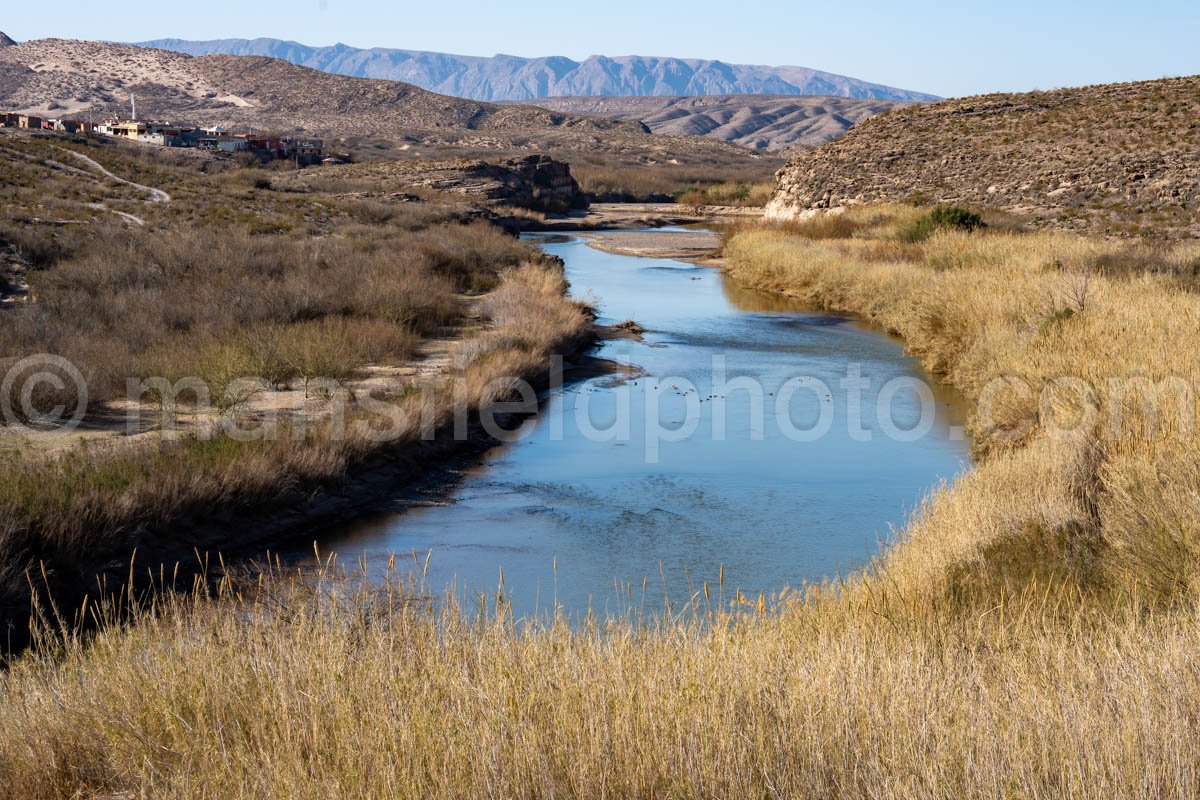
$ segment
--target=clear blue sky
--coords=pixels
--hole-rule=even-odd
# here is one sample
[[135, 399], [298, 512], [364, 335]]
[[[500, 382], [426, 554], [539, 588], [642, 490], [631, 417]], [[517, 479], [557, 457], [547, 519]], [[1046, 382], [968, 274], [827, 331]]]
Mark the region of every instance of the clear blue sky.
[[174, 4], [155, 0], [46, 0], [10, 4], [0, 18], [0, 28], [18, 40], [52, 36], [130, 41], [169, 37], [192, 39], [273, 37], [320, 45], [336, 43], [487, 55], [499, 52], [525, 56], [648, 55], [711, 58], [737, 63], [807, 66], [906, 88], [953, 96], [997, 90], [1021, 90], [1200, 73], [1200, 2], [1194, 0], [1068, 2], [1061, 0], [994, 2], [915, 0], [893, 3], [876, 0], [801, 2], [794, 0], [598, 0], [588, 3], [541, 0], [506, 2], [479, 0], [429, 0], [419, 3], [390, 0], [209, 0]]

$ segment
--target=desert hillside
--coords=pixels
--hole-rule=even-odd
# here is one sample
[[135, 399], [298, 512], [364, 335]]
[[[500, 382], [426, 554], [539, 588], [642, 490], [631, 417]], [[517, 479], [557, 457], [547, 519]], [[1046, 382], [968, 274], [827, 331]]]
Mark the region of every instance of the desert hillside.
[[776, 219], [794, 217], [809, 209], [842, 206], [864, 201], [925, 199], [1019, 210], [1045, 226], [1083, 229], [1112, 234], [1200, 235], [1200, 121], [1200, 76], [1106, 85], [1022, 94], [996, 94], [903, 108], [868, 119], [836, 141], [798, 156], [779, 173], [779, 186], [767, 212]]
[[540, 99], [536, 102], [542, 107], [571, 114], [587, 114], [642, 122], [657, 134], [707, 137], [749, 148], [776, 151], [794, 147], [815, 147], [840, 137], [852, 126], [871, 116], [905, 105], [895, 100], [830, 97], [807, 97], [764, 95], [723, 95], [680, 97], [576, 97]]
[[4, 48], [0, 55], [3, 72], [0, 102], [8, 108], [61, 113], [127, 111], [130, 92], [137, 93], [141, 113], [157, 117], [187, 115], [228, 123], [286, 125], [330, 132], [383, 133], [405, 129], [493, 131], [580, 127], [592, 131], [622, 129], [636, 134], [641, 126], [556, 114], [529, 106], [500, 106], [440, 96], [402, 82], [362, 79], [333, 75], [262, 57], [211, 56], [196, 58], [167, 51], [90, 41], [44, 39]]
[[492, 104], [434, 94], [407, 83], [333, 75], [272, 58], [222, 55], [195, 57], [162, 50], [90, 41], [46, 39], [0, 48], [0, 110], [33, 112], [48, 116], [129, 114], [131, 93], [137, 97], [139, 115], [178, 122], [254, 127], [343, 139], [372, 150], [371, 140], [387, 140], [386, 157], [435, 157], [547, 153], [569, 157], [605, 158], [626, 165], [676, 165], [744, 164], [757, 171], [766, 163], [761, 155], [723, 142], [701, 138], [657, 136], [639, 122], [575, 115], [529, 106]]

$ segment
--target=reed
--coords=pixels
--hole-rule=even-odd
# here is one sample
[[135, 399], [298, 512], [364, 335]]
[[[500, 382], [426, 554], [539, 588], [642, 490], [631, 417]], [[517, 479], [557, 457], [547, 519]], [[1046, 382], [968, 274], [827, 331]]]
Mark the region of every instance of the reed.
[[[1017, 377], [1039, 388], [1066, 374], [1101, 383], [1111, 378], [1197, 377], [1200, 303], [1189, 269], [1198, 255], [1194, 245], [1154, 248], [1153, 267], [1127, 245], [1046, 233], [938, 231], [920, 243], [899, 241], [917, 211], [871, 207], [788, 229], [741, 229], [725, 243], [730, 272], [740, 281], [867, 317], [903, 336], [910, 349], [976, 401], [977, 469], [931, 495], [889, 552], [867, 570], [836, 583], [786, 590], [771, 599], [699, 593], [669, 614], [637, 619], [513, 620], [500, 592], [473, 600], [474, 614], [452, 599], [430, 604], [419, 585], [344, 583], [329, 566], [313, 580], [269, 571], [253, 587], [226, 582], [217, 596], [166, 597], [131, 625], [107, 626], [90, 640], [62, 630], [0, 677], [0, 796], [136, 795], [162, 797], [793, 797], [872, 798], [1052, 797], [1097, 798], [1191, 797], [1200, 792], [1200, 687], [1196, 568], [1200, 450], [1191, 418], [1171, 412], [1152, 421], [1144, 395], [1115, 430], [1051, 424], [1081, 407], [1076, 397], [1054, 395], [1044, 410], [1015, 395], [984, 403], [993, 378]], [[528, 281], [515, 272], [495, 294], [489, 313], [498, 326], [521, 317], [520, 297], [553, 297], [553, 276]], [[512, 340], [497, 336], [486, 346], [506, 352]]]

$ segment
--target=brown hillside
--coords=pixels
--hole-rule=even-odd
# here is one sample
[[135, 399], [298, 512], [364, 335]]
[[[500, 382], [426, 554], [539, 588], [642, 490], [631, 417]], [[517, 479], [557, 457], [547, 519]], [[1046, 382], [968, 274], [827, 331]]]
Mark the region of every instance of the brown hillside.
[[906, 104], [890, 100], [848, 98], [759, 95], [719, 95], [683, 97], [579, 97], [545, 98], [534, 101], [542, 107], [572, 114], [587, 114], [644, 122], [655, 134], [701, 136], [756, 149], [775, 151], [793, 147], [815, 147], [840, 137], [852, 126], [869, 117]]
[[997, 94], [908, 107], [876, 116], [854, 127], [844, 138], [798, 156], [780, 172], [778, 189], [767, 211], [775, 219], [793, 218], [809, 209], [843, 206], [865, 201], [925, 199], [1010, 209], [1030, 214], [1038, 224], [1124, 235], [1153, 232], [1174, 235], [1200, 235], [1200, 76], [1020, 94]]
[[202, 117], [224, 124], [254, 124], [299, 127], [331, 133], [383, 134], [402, 127], [411, 130], [498, 130], [581, 127], [591, 130], [619, 130], [642, 134], [640, 125], [586, 117], [575, 117], [526, 106], [501, 106], [440, 96], [401, 82], [360, 79], [323, 73], [270, 58], [225, 56], [190, 57], [171, 52], [102, 42], [45, 39], [5, 48], [0, 55], [4, 78], [0, 86], [0, 102], [9, 108], [47, 112], [127, 112], [130, 93], [138, 95], [140, 114], [156, 117]]
[[653, 136], [642, 123], [568, 114], [530, 106], [494, 104], [438, 95], [406, 83], [333, 75], [265, 57], [219, 56], [192, 57], [168, 51], [92, 41], [45, 39], [0, 49], [0, 109], [28, 111], [52, 116], [129, 113], [131, 93], [137, 95], [139, 115], [178, 122], [246, 126], [363, 142], [386, 139], [397, 146], [380, 150], [389, 157], [516, 156], [544, 152], [566, 158], [607, 159], [626, 165], [673, 165], [681, 169], [712, 164], [742, 166], [756, 173], [771, 165], [764, 155], [722, 142], [694, 137]]

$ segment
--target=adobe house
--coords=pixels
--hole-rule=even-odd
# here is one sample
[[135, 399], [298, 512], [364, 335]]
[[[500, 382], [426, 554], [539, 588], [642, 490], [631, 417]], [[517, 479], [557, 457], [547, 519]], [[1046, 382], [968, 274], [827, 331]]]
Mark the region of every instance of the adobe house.
[[91, 124], [83, 120], [73, 119], [60, 119], [55, 126], [55, 130], [76, 134], [83, 133], [91, 133], [95, 127]]

